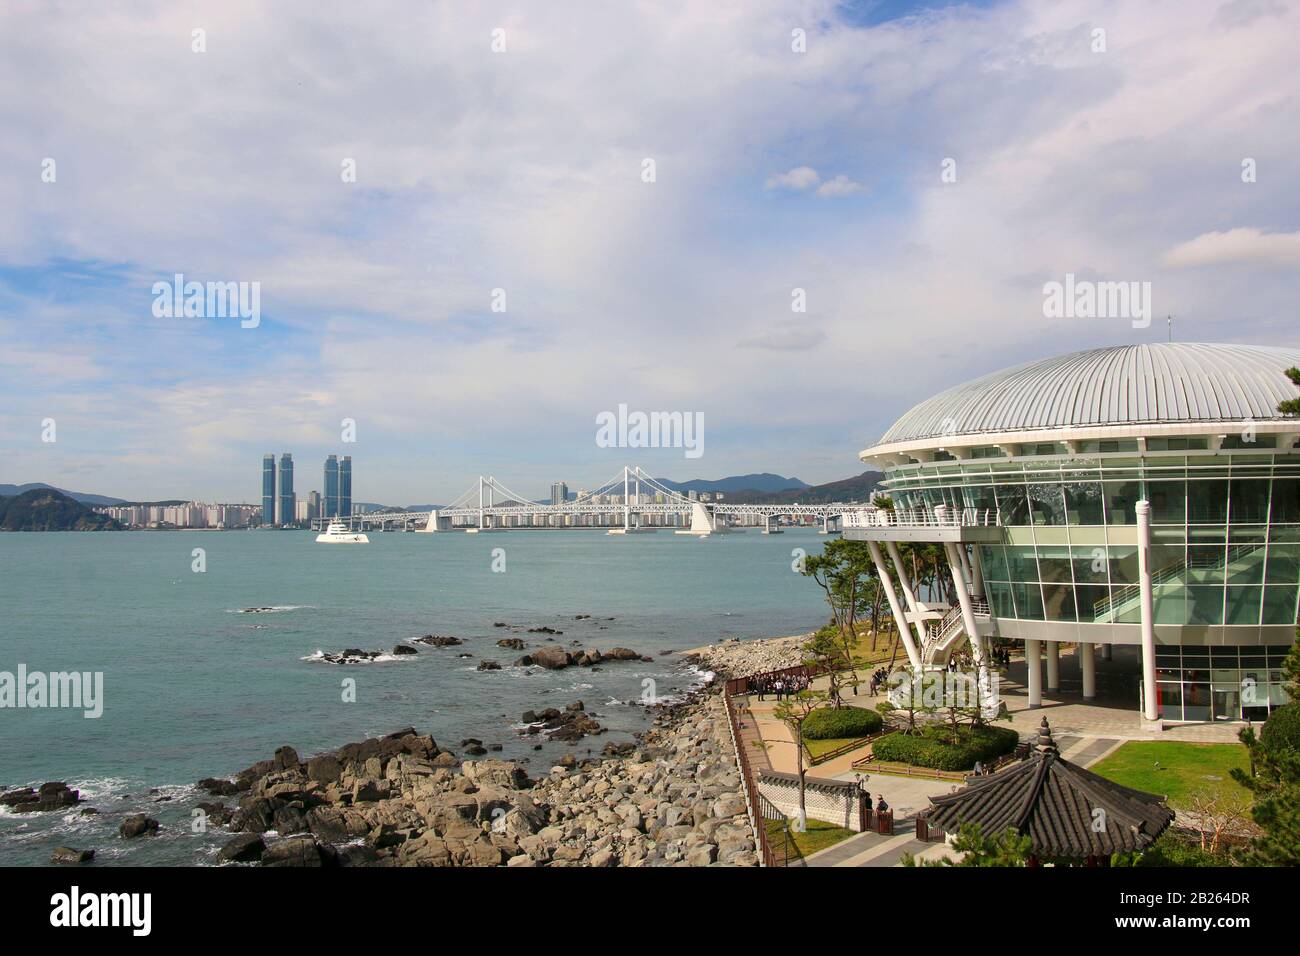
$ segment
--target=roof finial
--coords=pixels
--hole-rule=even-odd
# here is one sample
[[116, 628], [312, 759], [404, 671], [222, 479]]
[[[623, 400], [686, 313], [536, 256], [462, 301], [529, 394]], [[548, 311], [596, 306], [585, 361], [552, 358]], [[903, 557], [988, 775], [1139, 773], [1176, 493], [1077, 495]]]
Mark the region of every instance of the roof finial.
[[1054, 752], [1058, 752], [1057, 746], [1052, 737], [1050, 727], [1045, 714], [1040, 722], [1039, 733], [1036, 748], [1040, 753]]

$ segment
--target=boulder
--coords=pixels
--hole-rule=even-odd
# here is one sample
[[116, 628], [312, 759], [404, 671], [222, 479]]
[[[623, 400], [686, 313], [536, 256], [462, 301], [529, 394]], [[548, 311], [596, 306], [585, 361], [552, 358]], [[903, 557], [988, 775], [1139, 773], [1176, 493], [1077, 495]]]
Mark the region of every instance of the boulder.
[[93, 861], [95, 854], [95, 849], [85, 849], [79, 850], [64, 846], [60, 846], [54, 849], [51, 859], [51, 863], [84, 863]]
[[308, 836], [286, 838], [271, 844], [262, 852], [261, 861], [262, 866], [285, 867], [319, 867], [324, 864], [321, 849], [312, 837]]
[[127, 817], [119, 828], [120, 836], [125, 839], [131, 839], [147, 834], [155, 834], [159, 827], [158, 821], [141, 813]]
[[265, 844], [260, 834], [244, 833], [236, 836], [222, 847], [217, 856], [218, 862], [253, 862], [261, 859], [265, 848]]
[[567, 667], [572, 661], [571, 655], [558, 645], [554, 645], [540, 648], [530, 655], [533, 663], [549, 669], [561, 669]]

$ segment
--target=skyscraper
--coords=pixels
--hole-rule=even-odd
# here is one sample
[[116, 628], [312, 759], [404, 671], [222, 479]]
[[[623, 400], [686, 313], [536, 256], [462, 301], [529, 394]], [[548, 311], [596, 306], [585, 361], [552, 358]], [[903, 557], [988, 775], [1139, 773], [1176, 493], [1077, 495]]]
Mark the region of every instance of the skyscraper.
[[262, 473], [262, 523], [269, 526], [275, 524], [276, 496], [276, 470], [274, 454], [265, 454], [263, 458]]
[[339, 464], [336, 455], [330, 454], [326, 460], [324, 470], [324, 493], [322, 503], [322, 517], [329, 518], [338, 515], [339, 481]]
[[283, 453], [280, 458], [278, 480], [277, 513], [276, 517], [277, 523], [285, 525], [292, 524], [296, 521], [296, 505], [293, 478], [293, 461], [290, 453]]
[[344, 517], [352, 516], [352, 460], [350, 456], [344, 456], [339, 465], [339, 493], [338, 497], [339, 505], [338, 515]]
[[556, 505], [565, 503], [568, 499], [568, 488], [565, 482], [560, 481], [552, 484], [551, 489], [551, 504]]

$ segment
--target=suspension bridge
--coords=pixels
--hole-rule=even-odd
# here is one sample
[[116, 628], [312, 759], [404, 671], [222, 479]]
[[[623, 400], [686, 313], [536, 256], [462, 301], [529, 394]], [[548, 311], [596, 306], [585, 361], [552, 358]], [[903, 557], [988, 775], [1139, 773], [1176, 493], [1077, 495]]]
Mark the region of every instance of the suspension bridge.
[[397, 529], [425, 532], [454, 532], [477, 533], [514, 530], [577, 529], [604, 530], [609, 534], [630, 534], [660, 531], [704, 537], [753, 526], [768, 534], [781, 533], [781, 518], [796, 524], [820, 524], [822, 533], [838, 532], [847, 519], [852, 524], [876, 509], [864, 503], [791, 504], [702, 501], [669, 488], [647, 475], [640, 467], [625, 466], [622, 471], [592, 490], [582, 492], [573, 500], [547, 503], [531, 500], [509, 489], [493, 476], [480, 476], [475, 484], [447, 505], [428, 511], [381, 511], [356, 514], [347, 517], [315, 519], [312, 526], [320, 526], [332, 520], [347, 522], [352, 530]]

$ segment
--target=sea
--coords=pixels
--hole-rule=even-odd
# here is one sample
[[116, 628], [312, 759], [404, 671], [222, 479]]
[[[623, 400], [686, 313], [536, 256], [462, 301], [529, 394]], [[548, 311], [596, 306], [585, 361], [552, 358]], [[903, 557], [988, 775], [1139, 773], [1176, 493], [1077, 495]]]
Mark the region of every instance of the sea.
[[[306, 531], [161, 531], [0, 534], [0, 672], [102, 674], [102, 715], [69, 708], [0, 708], [0, 791], [60, 780], [81, 791], [82, 805], [62, 811], [20, 814], [0, 806], [0, 865], [46, 865], [55, 846], [95, 849], [95, 865], [201, 865], [213, 863], [229, 832], [195, 824], [195, 804], [214, 799], [194, 786], [203, 777], [226, 777], [290, 744], [302, 757], [410, 726], [459, 754], [470, 737], [501, 748], [488, 756], [519, 760], [541, 775], [562, 755], [596, 753], [609, 741], [626, 741], [650, 724], [645, 699], [670, 700], [710, 679], [675, 652], [715, 642], [804, 633], [827, 619], [821, 589], [796, 571], [801, 553], [817, 553], [826, 539], [810, 529], [791, 529], [777, 536], [752, 531], [700, 538], [666, 532], [613, 536], [596, 531], [544, 530], [476, 534], [371, 532], [369, 545], [321, 545]], [[520, 638], [532, 649], [557, 641], [570, 649], [627, 647], [653, 659], [554, 671], [513, 665], [523, 652], [497, 646], [505, 638]], [[564, 706], [579, 700], [609, 732], [570, 745], [526, 735], [523, 711]], [[124, 840], [116, 832], [125, 816], [144, 812], [162, 824], [158, 836]], [[437, 648], [416, 644], [416, 655], [392, 655], [394, 647], [426, 634], [455, 636], [462, 646]], [[349, 648], [384, 652], [374, 662], [337, 666], [322, 657]], [[501, 670], [477, 670], [481, 660], [498, 661]]]

